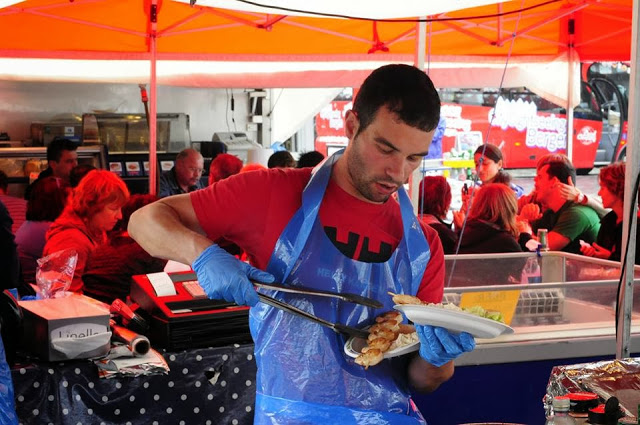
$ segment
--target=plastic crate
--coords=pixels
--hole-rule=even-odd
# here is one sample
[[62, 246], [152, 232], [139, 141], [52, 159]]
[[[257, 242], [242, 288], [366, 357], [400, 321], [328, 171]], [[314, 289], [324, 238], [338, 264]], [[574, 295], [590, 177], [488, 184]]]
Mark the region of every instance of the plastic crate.
[[521, 291], [516, 309], [515, 316], [523, 318], [526, 317], [551, 317], [562, 316], [564, 300], [564, 294], [562, 289], [557, 288], [551, 289], [534, 289]]

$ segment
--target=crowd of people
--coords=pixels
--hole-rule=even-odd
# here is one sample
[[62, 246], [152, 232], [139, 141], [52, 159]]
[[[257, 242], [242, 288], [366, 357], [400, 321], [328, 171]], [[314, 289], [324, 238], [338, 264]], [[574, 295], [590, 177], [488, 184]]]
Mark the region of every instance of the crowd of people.
[[[123, 180], [112, 172], [77, 163], [76, 144], [63, 139], [55, 140], [47, 147], [48, 168], [27, 188], [24, 200], [7, 195], [8, 177], [0, 171], [0, 267], [7, 271], [3, 287], [28, 290], [42, 258], [69, 249], [78, 257], [69, 290], [107, 302], [128, 297], [132, 275], [162, 271], [168, 258], [192, 266], [207, 296], [252, 306], [250, 318], [258, 366], [256, 423], [266, 423], [269, 417], [305, 413], [305, 418], [331, 417], [335, 422], [373, 411], [380, 422], [406, 421], [409, 416], [420, 420], [403, 381], [416, 390], [431, 391], [453, 376], [453, 359], [474, 349], [475, 341], [469, 333], [452, 333], [440, 327], [416, 325], [421, 350], [403, 364], [390, 363], [365, 373], [361, 367], [344, 361], [339, 335], [259, 302], [251, 280], [297, 285], [299, 281], [324, 290], [352, 292], [376, 298], [389, 310], [394, 306], [388, 291], [414, 295], [424, 302], [442, 302], [445, 274], [444, 254], [508, 253], [539, 249], [538, 230], [545, 229], [548, 249], [619, 261], [621, 255], [625, 163], [617, 163], [600, 169], [600, 201], [575, 188], [576, 170], [566, 155], [550, 154], [538, 159], [533, 192], [526, 195], [503, 168], [504, 159], [498, 145], [481, 144], [474, 153], [476, 181], [461, 192], [463, 206], [448, 223], [452, 199], [451, 187], [444, 176], [426, 176], [420, 183], [417, 217], [402, 186], [427, 153], [440, 117], [440, 99], [429, 77], [412, 66], [392, 65], [377, 69], [366, 79], [345, 119], [348, 147], [326, 160], [320, 152], [306, 152], [296, 160], [289, 151], [273, 152], [266, 166], [246, 163], [222, 149], [207, 162], [200, 152], [189, 147], [177, 154], [174, 167], [160, 176], [158, 196], [131, 194]], [[313, 304], [314, 312], [353, 327], [375, 320], [366, 310], [338, 309], [334, 302], [321, 300]], [[305, 302], [281, 292], [280, 299], [301, 307]], [[304, 363], [315, 356], [323, 357], [323, 368]], [[518, 279], [516, 267], [505, 271], [510, 279]], [[318, 270], [341, 270], [340, 276]]]
[[[443, 176], [425, 176], [420, 184], [418, 211], [422, 220], [438, 231], [446, 254], [516, 252], [536, 249], [537, 231], [542, 228], [548, 231], [546, 241], [550, 250], [561, 251], [615, 261], [619, 261], [622, 249], [622, 220], [625, 179], [625, 165], [622, 161], [602, 168], [599, 175], [600, 189], [598, 193], [601, 200], [586, 195], [575, 186], [576, 170], [570, 160], [563, 154], [547, 154], [537, 161], [533, 192], [527, 194], [513, 182], [510, 176], [502, 167], [503, 157], [498, 147], [492, 144], [483, 144], [476, 149], [474, 159], [476, 170], [477, 182], [470, 187], [464, 186], [461, 194], [462, 208], [452, 213], [451, 224], [446, 221], [452, 200], [451, 187]], [[640, 254], [636, 254], [636, 264], [640, 264]]]
[[[196, 149], [187, 148], [177, 154], [174, 167], [160, 176], [158, 197], [147, 195], [131, 195], [124, 181], [114, 174], [87, 163], [78, 163], [77, 143], [57, 137], [47, 147], [47, 166], [25, 190], [24, 198], [9, 195], [9, 177], [0, 169], [0, 197], [3, 239], [1, 264], [7, 272], [3, 277], [2, 288], [19, 288], [26, 293], [31, 293], [30, 284], [36, 284], [37, 260], [56, 252], [71, 249], [77, 254], [75, 271], [70, 290], [86, 294], [107, 302], [118, 298], [125, 299], [129, 291], [131, 275], [163, 271], [166, 260], [150, 257], [127, 233], [128, 219], [135, 210], [162, 197], [186, 193], [206, 187], [207, 183], [202, 177], [204, 170], [204, 158]], [[239, 173], [268, 168], [258, 164], [245, 164], [237, 156], [226, 153], [226, 145], [221, 144], [209, 164], [208, 186]], [[272, 168], [297, 167], [314, 167], [325, 158], [321, 153], [314, 151], [301, 154], [297, 162], [287, 150], [273, 153], [268, 163]], [[234, 255], [243, 255], [237, 245], [220, 240], [221, 245]]]

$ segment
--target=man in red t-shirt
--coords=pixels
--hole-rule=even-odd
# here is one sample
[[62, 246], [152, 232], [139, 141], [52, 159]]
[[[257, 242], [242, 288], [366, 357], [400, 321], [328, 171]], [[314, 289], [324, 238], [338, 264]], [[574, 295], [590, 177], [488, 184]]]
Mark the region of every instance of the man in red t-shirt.
[[[384, 394], [391, 394], [390, 401], [358, 400], [336, 388], [336, 397], [327, 401], [325, 391], [332, 386], [359, 386], [363, 383], [353, 379], [354, 370], [343, 376], [333, 368], [334, 361], [323, 365], [327, 370], [323, 396], [318, 398], [305, 380], [290, 383], [281, 375], [268, 376], [270, 366], [287, 374], [286, 365], [305, 377], [307, 373], [299, 364], [279, 365], [283, 358], [288, 360], [310, 354], [297, 351], [295, 344], [286, 344], [294, 353], [272, 353], [277, 349], [268, 342], [291, 334], [278, 333], [278, 325], [286, 320], [259, 304], [257, 293], [248, 279], [269, 282], [276, 278], [284, 283], [323, 281], [333, 289], [347, 289], [374, 294], [388, 305], [388, 296], [382, 287], [414, 295], [427, 302], [441, 302], [444, 282], [444, 260], [442, 246], [436, 232], [415, 219], [402, 186], [427, 153], [439, 119], [440, 101], [431, 81], [422, 71], [407, 65], [389, 65], [374, 71], [364, 82], [351, 110], [345, 115], [345, 132], [350, 142], [343, 155], [332, 158], [312, 177], [312, 169], [274, 169], [238, 174], [202, 190], [161, 200], [134, 213], [129, 224], [130, 235], [152, 255], [192, 264], [200, 283], [211, 298], [220, 298], [252, 306], [251, 317], [258, 366], [256, 423], [267, 423], [266, 418], [304, 409], [308, 423], [321, 423], [322, 413], [336, 417], [357, 417], [355, 411], [376, 412], [383, 422], [394, 423], [396, 414], [374, 406], [395, 410], [404, 393], [385, 377], [375, 378]], [[404, 374], [410, 386], [419, 391], [432, 391], [453, 375], [453, 359], [476, 346], [473, 337], [465, 332], [455, 336], [442, 328], [416, 325], [421, 345], [419, 354], [412, 357]], [[346, 363], [331, 337], [313, 329], [305, 338], [319, 350], [326, 349], [329, 353], [313, 353], [333, 358], [338, 363]], [[222, 239], [235, 243], [246, 252], [251, 265], [241, 262], [218, 247], [214, 242]], [[313, 301], [314, 313], [323, 312], [320, 302]], [[313, 383], [313, 373], [308, 373], [308, 381]], [[340, 366], [350, 369], [352, 363]]]

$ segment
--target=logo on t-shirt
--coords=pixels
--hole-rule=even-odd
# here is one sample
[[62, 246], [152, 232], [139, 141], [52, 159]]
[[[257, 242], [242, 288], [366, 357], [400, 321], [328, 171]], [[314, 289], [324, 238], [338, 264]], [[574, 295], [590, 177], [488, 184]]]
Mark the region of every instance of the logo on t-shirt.
[[333, 227], [325, 226], [324, 231], [335, 247], [344, 255], [349, 258], [368, 263], [379, 263], [388, 261], [393, 251], [391, 244], [381, 241], [379, 244], [379, 251], [371, 251], [372, 242], [368, 236], [363, 236], [349, 231], [346, 242], [339, 241], [337, 238], [337, 228]]

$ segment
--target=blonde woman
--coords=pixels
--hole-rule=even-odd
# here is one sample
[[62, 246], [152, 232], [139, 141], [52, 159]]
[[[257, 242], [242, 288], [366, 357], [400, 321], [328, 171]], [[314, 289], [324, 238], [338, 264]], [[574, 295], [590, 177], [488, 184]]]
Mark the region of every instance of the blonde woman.
[[518, 242], [519, 230], [516, 222], [517, 208], [517, 202], [515, 194], [509, 186], [498, 183], [491, 183], [482, 186], [475, 194], [467, 222], [461, 237], [459, 253], [483, 253], [516, 252], [522, 251]]

